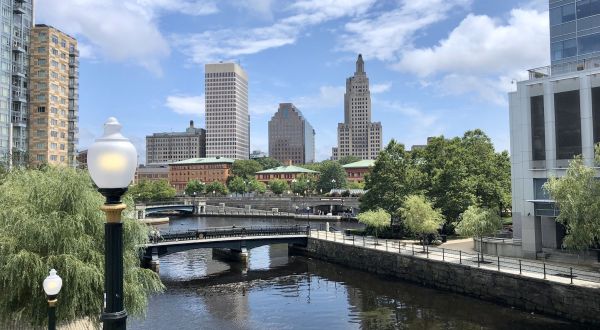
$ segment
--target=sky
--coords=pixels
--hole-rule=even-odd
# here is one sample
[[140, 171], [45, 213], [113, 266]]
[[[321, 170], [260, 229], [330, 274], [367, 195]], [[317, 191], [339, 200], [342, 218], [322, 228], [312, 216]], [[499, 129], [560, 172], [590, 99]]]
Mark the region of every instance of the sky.
[[84, 149], [102, 134], [102, 125], [109, 116], [116, 116], [123, 126], [123, 131], [137, 147], [141, 162], [145, 161], [145, 136], [157, 132], [183, 131], [192, 119], [199, 127], [205, 127], [204, 104], [204, 64], [225, 61], [239, 62], [249, 75], [249, 109], [251, 117], [251, 150], [268, 151], [268, 122], [280, 103], [293, 102], [316, 130], [316, 156], [319, 161], [331, 157], [331, 148], [337, 144], [337, 123], [343, 122], [343, 99], [346, 79], [354, 74], [357, 54], [363, 54], [372, 96], [372, 121], [381, 121], [385, 145], [392, 139], [407, 145], [425, 144], [428, 136], [460, 136], [467, 130], [480, 128], [490, 136], [497, 150], [508, 150], [510, 145], [507, 93], [517, 88], [513, 82], [526, 79], [527, 69], [550, 65], [548, 0], [302, 0], [298, 1], [252, 0], [36, 0], [36, 23], [49, 24], [77, 38], [80, 51], [80, 134], [79, 149]]

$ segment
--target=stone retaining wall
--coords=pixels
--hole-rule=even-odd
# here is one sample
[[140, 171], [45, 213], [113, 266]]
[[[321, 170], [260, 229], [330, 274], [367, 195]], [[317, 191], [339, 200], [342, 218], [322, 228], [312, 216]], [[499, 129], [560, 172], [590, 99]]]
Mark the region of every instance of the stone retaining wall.
[[382, 275], [391, 276], [430, 287], [455, 292], [533, 312], [560, 317], [582, 323], [600, 325], [600, 289], [558, 283], [532, 278], [462, 265], [369, 249], [309, 238], [307, 248], [294, 247], [295, 251], [309, 256]]

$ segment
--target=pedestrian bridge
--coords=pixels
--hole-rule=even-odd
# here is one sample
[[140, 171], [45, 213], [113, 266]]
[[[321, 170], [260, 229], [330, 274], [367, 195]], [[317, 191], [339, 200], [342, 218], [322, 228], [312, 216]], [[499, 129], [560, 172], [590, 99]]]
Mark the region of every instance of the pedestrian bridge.
[[278, 244], [286, 244], [306, 246], [308, 237], [309, 226], [296, 226], [238, 227], [228, 227], [210, 228], [177, 232], [169, 232], [160, 234], [156, 233], [150, 236], [150, 242], [145, 246], [146, 250], [142, 258], [142, 264], [158, 271], [160, 257], [174, 253], [203, 248], [222, 249], [229, 250], [231, 259], [247, 262], [248, 250], [265, 245]]

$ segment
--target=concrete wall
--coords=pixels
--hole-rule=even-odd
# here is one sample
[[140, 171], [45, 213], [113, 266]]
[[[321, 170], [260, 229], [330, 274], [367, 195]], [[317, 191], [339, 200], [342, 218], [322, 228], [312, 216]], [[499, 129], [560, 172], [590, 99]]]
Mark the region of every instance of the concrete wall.
[[485, 300], [516, 307], [525, 310], [569, 319], [577, 322], [600, 325], [600, 289], [555, 283], [547, 281], [483, 269], [402, 255], [396, 253], [373, 250], [309, 238], [306, 249], [295, 247], [294, 251], [306, 254], [313, 257], [378, 274], [395, 277], [435, 288], [464, 294]]
[[523, 257], [523, 253], [522, 248], [520, 242], [514, 242], [510, 240], [503, 242], [500, 240], [490, 240], [484, 239], [482, 244], [480, 244], [479, 239], [474, 239], [474, 249], [480, 252], [480, 246], [484, 254], [504, 256], [506, 257], [521, 258]]

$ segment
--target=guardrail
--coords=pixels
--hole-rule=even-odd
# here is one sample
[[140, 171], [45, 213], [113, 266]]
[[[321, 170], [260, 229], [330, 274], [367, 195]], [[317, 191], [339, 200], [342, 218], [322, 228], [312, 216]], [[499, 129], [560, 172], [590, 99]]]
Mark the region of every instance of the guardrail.
[[343, 244], [402, 254], [409, 255], [451, 263], [466, 265], [473, 267], [483, 268], [503, 272], [555, 280], [562, 279], [568, 279], [570, 284], [575, 280], [594, 283], [600, 283], [600, 273], [571, 266], [564, 266], [542, 262], [488, 255], [484, 255], [480, 253], [470, 253], [458, 250], [433, 247], [427, 245], [423, 247], [418, 245], [398, 241], [361, 236], [347, 235], [343, 233], [311, 230], [309, 236], [314, 238], [337, 242]]
[[157, 232], [149, 237], [151, 243], [157, 243], [177, 241], [194, 240], [233, 237], [264, 236], [292, 235], [303, 234], [308, 235], [309, 227], [295, 225], [293, 226], [279, 226], [257, 227], [253, 226], [245, 227], [223, 227], [173, 232], [169, 232], [158, 234]]

